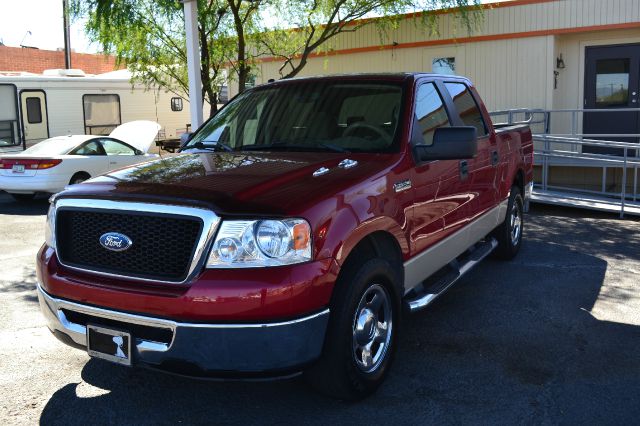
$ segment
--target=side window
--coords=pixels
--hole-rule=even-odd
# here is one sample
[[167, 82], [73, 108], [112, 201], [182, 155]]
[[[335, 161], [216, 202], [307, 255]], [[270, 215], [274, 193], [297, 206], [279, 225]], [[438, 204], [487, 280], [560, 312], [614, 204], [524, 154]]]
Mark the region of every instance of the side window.
[[29, 124], [36, 124], [42, 122], [42, 116], [41, 101], [39, 97], [26, 97], [27, 120]]
[[425, 145], [432, 145], [434, 132], [437, 128], [450, 126], [449, 119], [442, 100], [434, 84], [429, 82], [420, 86], [417, 91], [416, 108], [416, 118], [422, 134]]
[[93, 140], [83, 144], [79, 147], [70, 152], [71, 155], [85, 155], [89, 156], [94, 155], [104, 155], [104, 152], [101, 146], [97, 141]]
[[450, 82], [445, 84], [453, 100], [455, 106], [465, 126], [472, 126], [476, 127], [478, 136], [483, 136], [489, 133], [481, 113], [471, 93], [465, 84], [461, 83], [452, 83]]
[[100, 141], [107, 155], [135, 155], [135, 150], [127, 145], [112, 139], [101, 139]]

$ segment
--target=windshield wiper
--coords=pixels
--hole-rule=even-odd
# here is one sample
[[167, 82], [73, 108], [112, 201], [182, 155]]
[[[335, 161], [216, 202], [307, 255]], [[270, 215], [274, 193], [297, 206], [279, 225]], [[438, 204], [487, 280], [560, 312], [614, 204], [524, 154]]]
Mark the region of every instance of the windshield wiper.
[[280, 150], [286, 150], [290, 149], [297, 150], [297, 149], [305, 151], [322, 151], [324, 147], [324, 149], [334, 152], [344, 153], [348, 153], [349, 151], [341, 147], [335, 145], [329, 144], [321, 143], [314, 145], [289, 144], [285, 142], [274, 142], [276, 143], [261, 145], [250, 145], [241, 147], [240, 150], [248, 151], [271, 150], [269, 149]]
[[235, 151], [231, 147], [219, 141], [215, 142], [211, 145], [205, 145], [201, 140], [191, 145], [187, 145], [182, 149], [189, 149], [193, 148], [202, 150], [206, 150], [216, 152], [223, 151], [230, 152]]

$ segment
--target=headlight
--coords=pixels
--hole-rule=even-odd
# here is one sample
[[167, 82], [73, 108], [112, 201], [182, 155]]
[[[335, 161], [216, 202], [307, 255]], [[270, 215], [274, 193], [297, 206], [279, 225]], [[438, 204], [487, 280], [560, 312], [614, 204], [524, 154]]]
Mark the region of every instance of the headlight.
[[223, 221], [218, 232], [207, 263], [207, 268], [229, 268], [278, 266], [305, 262], [311, 260], [311, 237], [309, 224], [304, 219], [277, 220]]
[[50, 204], [49, 209], [47, 215], [45, 230], [45, 242], [47, 245], [55, 250], [55, 218], [56, 214], [55, 205], [55, 199]]

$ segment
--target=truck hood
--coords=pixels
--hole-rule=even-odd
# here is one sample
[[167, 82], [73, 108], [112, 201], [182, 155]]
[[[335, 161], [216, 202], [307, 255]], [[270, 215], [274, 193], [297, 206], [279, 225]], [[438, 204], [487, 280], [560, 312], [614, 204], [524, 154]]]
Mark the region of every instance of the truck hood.
[[[184, 204], [204, 204], [221, 214], [252, 216], [258, 214], [284, 215], [302, 211], [313, 204], [343, 191], [382, 172], [396, 162], [399, 156], [392, 154], [302, 153], [280, 153], [244, 152], [240, 153], [187, 153], [141, 164], [109, 173], [74, 186], [61, 194], [61, 196], [118, 199]], [[357, 164], [348, 168], [340, 165], [345, 159], [354, 160]], [[313, 174], [324, 167], [329, 171], [318, 176]]]

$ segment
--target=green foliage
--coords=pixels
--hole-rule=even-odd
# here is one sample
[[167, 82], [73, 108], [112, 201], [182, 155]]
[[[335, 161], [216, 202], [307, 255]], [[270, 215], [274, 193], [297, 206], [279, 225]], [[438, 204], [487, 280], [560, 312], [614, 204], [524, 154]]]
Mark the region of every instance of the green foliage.
[[382, 39], [391, 30], [398, 26], [403, 14], [413, 12], [422, 19], [416, 20], [428, 35], [438, 34], [437, 15], [427, 12], [438, 9], [455, 9], [460, 26], [468, 32], [472, 32], [479, 22], [482, 16], [479, 0], [298, 0], [295, 7], [286, 7], [291, 1], [280, 0], [273, 2], [272, 9], [277, 12], [279, 24], [262, 33], [256, 41], [258, 49], [282, 60], [280, 74], [283, 79], [297, 75], [306, 64], [310, 53], [330, 50], [332, 39], [342, 33], [354, 32], [365, 26], [374, 25]]
[[[402, 18], [400, 14], [413, 12], [422, 18], [415, 21], [430, 35], [437, 34], [437, 16], [427, 11], [446, 8], [454, 8], [460, 27], [471, 33], [482, 16], [478, 0], [198, 0], [201, 71], [204, 98], [211, 106], [212, 114], [216, 109], [217, 95], [226, 80], [237, 80], [240, 93], [244, 90], [246, 80], [254, 73], [252, 66], [259, 57], [266, 55], [280, 58], [282, 64], [280, 72], [282, 79], [296, 76], [305, 66], [311, 53], [331, 50], [331, 40], [343, 33], [354, 32], [365, 26], [375, 25], [382, 41], [389, 31], [397, 27]], [[114, 54], [120, 62], [124, 61], [133, 74], [133, 80], [149, 87], [161, 87], [182, 96], [188, 93], [186, 46], [182, 5], [176, 0], [71, 0], [72, 17], [87, 17], [86, 31], [89, 39], [101, 45], [105, 53]], [[230, 75], [225, 75], [228, 68]]]
[[[89, 39], [100, 44], [104, 52], [114, 54], [120, 63], [124, 62], [132, 73], [134, 82], [142, 83], [149, 87], [161, 87], [183, 97], [188, 94], [187, 60], [183, 8], [177, 0], [71, 0], [71, 14], [75, 17], [87, 17], [87, 23], [85, 29]], [[217, 95], [224, 82], [224, 64], [235, 48], [235, 41], [225, 22], [228, 12], [225, 0], [209, 0], [199, 2], [199, 33], [201, 48], [203, 95], [214, 113], [217, 107]]]

